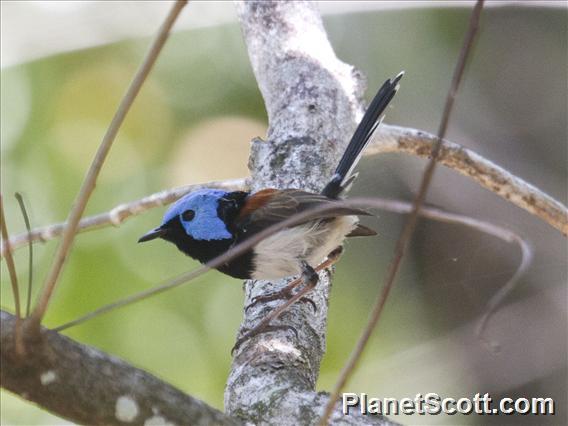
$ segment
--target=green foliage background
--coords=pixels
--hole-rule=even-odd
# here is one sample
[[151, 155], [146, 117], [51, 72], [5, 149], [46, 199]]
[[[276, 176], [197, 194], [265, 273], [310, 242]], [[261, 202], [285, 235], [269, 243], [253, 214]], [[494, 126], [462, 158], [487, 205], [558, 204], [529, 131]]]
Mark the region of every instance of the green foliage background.
[[[531, 324], [505, 319], [504, 336], [520, 336], [512, 343], [502, 335], [502, 356], [487, 355], [473, 334], [462, 327], [479, 317], [488, 298], [508, 279], [519, 259], [514, 248], [455, 226], [423, 223], [380, 325], [349, 390], [376, 396], [407, 396], [434, 391], [449, 396], [466, 396], [493, 391], [494, 397], [508, 395], [555, 396], [559, 403], [566, 400], [566, 343], [555, 339], [554, 347], [565, 362], [553, 363], [547, 355], [520, 354], [515, 345], [530, 346]], [[266, 129], [266, 116], [237, 24], [174, 33], [121, 130], [86, 213], [95, 214], [159, 190], [186, 183], [246, 175], [248, 141]], [[88, 165], [126, 87], [148, 45], [146, 38], [65, 54], [2, 70], [2, 186], [11, 233], [23, 232], [23, 224], [11, 194], [17, 190], [25, 195], [34, 227], [64, 220]], [[479, 42], [457, 101], [448, 139], [470, 146], [566, 203], [566, 10], [516, 7], [485, 9]], [[196, 281], [142, 303], [111, 313], [65, 332], [68, 336], [119, 356], [222, 410], [223, 391], [231, 360], [230, 353], [242, 315], [242, 290], [240, 282], [213, 271]], [[435, 132], [469, 13], [466, 9], [417, 10], [326, 16], [325, 24], [338, 56], [368, 76], [369, 96], [383, 80], [404, 68], [407, 73], [401, 90], [387, 116], [387, 122]], [[159, 221], [165, 209], [156, 209], [127, 221], [120, 228], [108, 228], [79, 235], [45, 321], [46, 326], [57, 326], [105, 304], [148, 288], [198, 265], [163, 242], [137, 246], [136, 239]], [[537, 253], [534, 267], [509, 302], [537, 298], [536, 310], [553, 310], [548, 323], [538, 324], [543, 335], [565, 331], [565, 308], [547, 306], [543, 288], [566, 296], [565, 240], [550, 228], [451, 172], [439, 170], [429, 202], [513, 228], [533, 241]], [[329, 390], [361, 331], [383, 275], [403, 218], [382, 212], [379, 219], [368, 222], [382, 234], [378, 239], [351, 241], [337, 271], [331, 299], [328, 346], [317, 389]], [[397, 155], [364, 160], [354, 193], [411, 199], [424, 162]], [[60, 424], [64, 422], [2, 391], [2, 424]], [[35, 245], [35, 296], [51, 262], [56, 241]], [[502, 424], [504, 418], [448, 417], [418, 417], [414, 423], [447, 424]], [[503, 364], [517, 366], [502, 378], [506, 384], [497, 391], [485, 372], [499, 370]], [[2, 308], [11, 311], [13, 302], [5, 269], [2, 265]], [[28, 277], [26, 250], [18, 251], [16, 258], [22, 289]], [[514, 380], [532, 365], [542, 366], [543, 373], [527, 380]], [[539, 418], [540, 424], [566, 419], [565, 406], [555, 418]], [[505, 421], [530, 424], [531, 418], [517, 417]]]

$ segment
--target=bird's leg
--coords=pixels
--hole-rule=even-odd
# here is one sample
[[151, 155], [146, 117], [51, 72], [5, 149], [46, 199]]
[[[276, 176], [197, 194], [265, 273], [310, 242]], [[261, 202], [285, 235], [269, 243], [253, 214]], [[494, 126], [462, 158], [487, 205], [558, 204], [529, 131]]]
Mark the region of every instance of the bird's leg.
[[[283, 299], [290, 300], [293, 296], [293, 291], [297, 286], [303, 282], [303, 276], [300, 276], [292, 281], [285, 287], [281, 290], [268, 294], [254, 297], [249, 305], [244, 309], [246, 311], [260, 303]], [[340, 258], [343, 251], [343, 247], [339, 246], [327, 255], [327, 259], [315, 268], [315, 272], [319, 272], [334, 265]], [[316, 310], [315, 305], [311, 299], [306, 299], [314, 306], [314, 310]]]
[[[319, 279], [317, 272], [310, 266], [306, 262], [302, 262], [302, 271], [301, 280], [305, 283], [305, 287], [300, 290], [283, 304], [271, 312], [255, 327], [248, 331], [241, 337], [237, 341], [231, 351], [232, 354], [238, 349], [243, 342], [263, 332], [270, 331], [266, 329], [274, 327], [269, 325], [271, 321], [277, 318], [288, 308], [302, 298], [309, 292], [314, 289]], [[279, 328], [290, 328], [297, 336], [297, 330], [291, 326], [282, 326]]]

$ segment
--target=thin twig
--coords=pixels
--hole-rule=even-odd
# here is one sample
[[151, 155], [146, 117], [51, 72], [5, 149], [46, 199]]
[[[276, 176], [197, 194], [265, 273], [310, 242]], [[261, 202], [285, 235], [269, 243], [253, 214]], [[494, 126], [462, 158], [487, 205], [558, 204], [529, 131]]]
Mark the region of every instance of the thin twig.
[[498, 353], [500, 349], [500, 344], [485, 337], [484, 334], [487, 324], [493, 314], [515, 287], [520, 278], [524, 276], [533, 259], [533, 251], [528, 242], [516, 236], [515, 237], [516, 241], [521, 249], [522, 253], [522, 261], [514, 274], [505, 285], [502, 286], [497, 293], [493, 295], [487, 305], [485, 312], [480, 320], [476, 329], [476, 335], [494, 353]]
[[[24, 349], [22, 337], [20, 298], [16, 269], [12, 255], [8, 246], [8, 251], [6, 257], [6, 263], [10, 278], [14, 300], [16, 318], [14, 335], [15, 341], [15, 350], [18, 355], [24, 355]], [[9, 246], [9, 235], [5, 218], [2, 195], [0, 193], [0, 225], [2, 238]]]
[[473, 42], [477, 31], [484, 0], [478, 0], [471, 15], [467, 32], [453, 76], [438, 131], [438, 138], [432, 151], [432, 156], [424, 172], [418, 193], [414, 201], [412, 212], [407, 220], [396, 245], [393, 259], [389, 267], [386, 280], [373, 308], [368, 322], [349, 359], [342, 370], [320, 420], [319, 424], [325, 426], [333, 411], [340, 393], [353, 373], [371, 336], [380, 318], [387, 299], [396, 277], [408, 244], [413, 234], [421, 207], [423, 204], [434, 173], [441, 145], [444, 138], [459, 84], [462, 78], [466, 62], [473, 46]]
[[[62, 331], [114, 310], [148, 298], [178, 286], [198, 277], [207, 271], [231, 260], [249, 249], [263, 239], [269, 237], [283, 228], [305, 221], [308, 217], [316, 217], [325, 211], [333, 209], [336, 204], [317, 208], [294, 216], [269, 228], [234, 247], [222, 255], [215, 258], [205, 265], [195, 270], [190, 271], [143, 292], [132, 295], [111, 304], [102, 307], [77, 319], [54, 328], [55, 331]], [[430, 207], [423, 207], [419, 214], [430, 219], [443, 222], [463, 225], [498, 238], [506, 242], [519, 244], [521, 251], [521, 260], [519, 268], [512, 278], [502, 287], [511, 289], [529, 265], [532, 258], [532, 252], [529, 245], [520, 237], [512, 231], [484, 221]], [[347, 207], [358, 208], [370, 208], [386, 210], [397, 213], [407, 214], [412, 211], [412, 203], [394, 200], [370, 198], [353, 198], [341, 202]], [[504, 296], [498, 299], [499, 303]], [[503, 289], [498, 293], [503, 294]]]
[[31, 227], [29, 217], [27, 213], [22, 195], [16, 191], [15, 196], [17, 200], [20, 207], [21, 212], [24, 219], [25, 225], [27, 231], [29, 252], [28, 255], [28, 269], [29, 273], [28, 280], [28, 286], [26, 306], [26, 317], [29, 316], [31, 304], [31, 298], [33, 282], [33, 244], [30, 237], [31, 231]]
[[67, 225], [64, 232], [51, 269], [46, 279], [40, 296], [30, 319], [30, 330], [39, 332], [39, 326], [44, 315], [59, 276], [62, 270], [75, 236], [79, 222], [89, 199], [95, 187], [97, 178], [118, 131], [136, 97], [153, 66], [166, 41], [170, 31], [175, 21], [182, 9], [186, 4], [188, 0], [177, 0], [162, 25], [148, 52], [126, 92], [113, 118], [89, 169], [67, 220]]
[[[429, 207], [422, 207], [419, 214], [427, 218], [443, 222], [454, 223], [459, 223], [477, 230], [501, 239], [509, 243], [515, 243], [519, 246], [521, 253], [521, 260], [513, 275], [488, 302], [486, 310], [479, 322], [476, 330], [476, 334], [480, 340], [484, 342], [493, 351], [498, 351], [498, 343], [491, 341], [483, 336], [487, 324], [492, 315], [503, 301], [514, 288], [522, 276], [524, 276], [532, 262], [534, 255], [531, 245], [519, 235], [511, 231], [491, 223]], [[401, 213], [410, 213], [412, 204], [395, 200], [376, 200], [376, 208], [383, 208], [378, 206], [384, 203], [384, 210]]]

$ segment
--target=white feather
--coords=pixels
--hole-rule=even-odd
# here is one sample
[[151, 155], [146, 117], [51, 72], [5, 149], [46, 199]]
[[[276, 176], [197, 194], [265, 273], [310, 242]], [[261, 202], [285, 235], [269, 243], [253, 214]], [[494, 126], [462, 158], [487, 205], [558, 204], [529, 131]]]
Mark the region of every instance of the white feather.
[[341, 244], [347, 235], [356, 227], [359, 219], [355, 216], [339, 216], [328, 222], [316, 222], [285, 229], [262, 241], [254, 248], [254, 268], [253, 279], [259, 279], [272, 280], [294, 275], [299, 275], [302, 271], [300, 262], [305, 261], [311, 266], [315, 268], [325, 259], [327, 255]]

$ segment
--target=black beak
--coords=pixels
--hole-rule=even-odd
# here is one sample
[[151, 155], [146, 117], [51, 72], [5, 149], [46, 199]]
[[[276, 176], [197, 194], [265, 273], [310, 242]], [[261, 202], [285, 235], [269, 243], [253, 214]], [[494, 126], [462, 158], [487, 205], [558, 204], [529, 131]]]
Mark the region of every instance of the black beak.
[[162, 237], [167, 231], [167, 229], [165, 228], [159, 227], [155, 229], [150, 231], [139, 238], [138, 243], [149, 241], [158, 238]]

